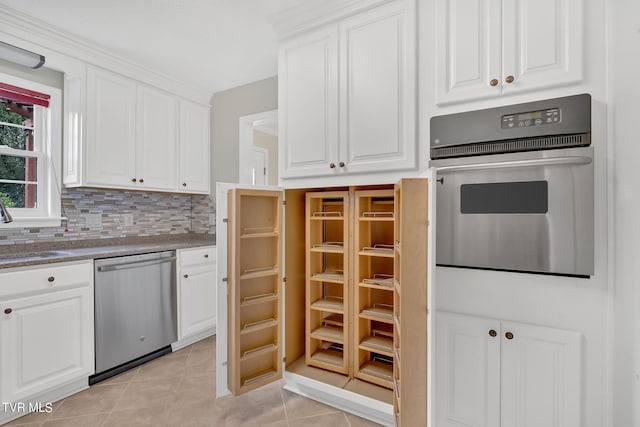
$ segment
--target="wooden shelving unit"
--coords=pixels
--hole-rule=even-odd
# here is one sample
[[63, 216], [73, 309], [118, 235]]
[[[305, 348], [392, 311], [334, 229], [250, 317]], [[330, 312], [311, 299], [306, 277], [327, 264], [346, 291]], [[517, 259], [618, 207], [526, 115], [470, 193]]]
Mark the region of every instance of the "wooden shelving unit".
[[354, 261], [354, 332], [354, 356], [353, 371], [355, 377], [387, 388], [393, 388], [393, 365], [394, 361], [393, 344], [394, 331], [393, 322], [394, 303], [393, 296], [394, 264], [394, 190], [367, 190], [355, 192], [354, 241], [357, 250]]
[[[393, 381], [394, 397], [394, 407], [396, 426], [408, 426], [427, 425], [427, 385], [427, 246], [428, 226], [426, 213], [428, 209], [428, 189], [426, 179], [403, 179], [394, 187], [395, 210], [394, 253], [393, 322], [395, 330], [392, 349], [394, 356]], [[401, 390], [410, 390], [403, 394]]]
[[349, 194], [347, 191], [307, 193], [305, 209], [306, 225], [305, 251], [306, 257], [306, 332], [305, 337], [306, 343], [305, 354], [308, 365], [348, 375], [350, 358], [349, 347], [349, 322], [344, 319], [349, 319], [350, 295], [348, 287], [349, 267], [348, 263], [349, 245], [348, 221], [349, 217]]
[[282, 249], [281, 228], [281, 215], [282, 197], [279, 191], [262, 191], [234, 189], [229, 194], [229, 251], [233, 256], [228, 257], [229, 286], [228, 301], [229, 308], [228, 361], [229, 369], [228, 386], [235, 396], [271, 382], [282, 376], [281, 328], [278, 320], [281, 316]]

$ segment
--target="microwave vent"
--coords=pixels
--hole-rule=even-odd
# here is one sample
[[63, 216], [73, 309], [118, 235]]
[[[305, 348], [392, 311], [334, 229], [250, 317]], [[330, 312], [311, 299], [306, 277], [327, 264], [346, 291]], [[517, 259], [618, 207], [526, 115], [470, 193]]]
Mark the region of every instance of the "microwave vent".
[[485, 142], [463, 145], [456, 145], [441, 147], [435, 147], [431, 149], [431, 159], [437, 159], [455, 157], [473, 156], [489, 154], [498, 154], [516, 152], [583, 146], [588, 146], [591, 142], [591, 133], [538, 137]]

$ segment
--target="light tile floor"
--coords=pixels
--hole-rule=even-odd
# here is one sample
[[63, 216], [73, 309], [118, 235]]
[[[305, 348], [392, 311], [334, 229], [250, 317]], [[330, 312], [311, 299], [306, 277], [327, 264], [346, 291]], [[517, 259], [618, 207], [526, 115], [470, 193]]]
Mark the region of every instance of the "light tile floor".
[[263, 387], [239, 397], [215, 398], [215, 337], [212, 337], [128, 371], [54, 404], [52, 413], [34, 413], [15, 420], [5, 426], [40, 427], [111, 427], [131, 426], [184, 427], [239, 427], [250, 426], [273, 427], [371, 427], [377, 424], [294, 394], [282, 389], [282, 382]]

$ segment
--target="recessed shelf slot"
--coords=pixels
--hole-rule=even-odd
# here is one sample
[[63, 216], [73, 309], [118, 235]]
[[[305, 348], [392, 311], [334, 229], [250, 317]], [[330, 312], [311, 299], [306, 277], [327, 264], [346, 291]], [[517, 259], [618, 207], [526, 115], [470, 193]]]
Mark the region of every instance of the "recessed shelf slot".
[[387, 304], [377, 303], [370, 307], [366, 308], [361, 311], [360, 314], [361, 317], [379, 321], [387, 323], [392, 323], [393, 319], [393, 305]]
[[244, 386], [248, 386], [255, 383], [268, 378], [272, 376], [277, 375], [277, 371], [272, 369], [265, 371], [250, 377], [244, 378], [241, 379], [241, 385]]
[[268, 318], [270, 319], [266, 319], [258, 321], [245, 324], [241, 328], [241, 335], [261, 330], [272, 327], [277, 326], [277, 319], [273, 318]]
[[311, 332], [311, 338], [342, 344], [343, 342], [343, 329], [338, 327], [330, 326], [323, 326], [318, 328], [317, 328]]
[[362, 280], [361, 286], [370, 287], [381, 289], [393, 289], [394, 283], [394, 276], [390, 274], [384, 274], [380, 273], [378, 274], [374, 274], [372, 278], [366, 278]]
[[375, 244], [372, 246], [367, 246], [363, 247], [359, 254], [369, 256], [377, 256], [394, 257], [394, 246], [390, 244]]
[[343, 313], [344, 303], [343, 298], [333, 297], [326, 297], [328, 298], [320, 299], [315, 301], [311, 304], [310, 308], [314, 310], [324, 311], [336, 313]]
[[311, 280], [318, 281], [324, 281], [334, 283], [342, 283], [344, 280], [344, 275], [342, 271], [323, 271], [325, 272], [314, 273], [310, 278]]
[[277, 292], [268, 293], [257, 295], [248, 296], [241, 298], [241, 305], [243, 306], [263, 303], [272, 301], [277, 299]]
[[360, 341], [359, 348], [363, 350], [378, 353], [393, 358], [393, 339], [385, 336], [369, 336]]
[[275, 351], [277, 348], [277, 343], [271, 343], [253, 349], [247, 350], [242, 352], [240, 360], [243, 361], [253, 357], [255, 357]]
[[243, 270], [241, 276], [240, 274], [240, 279], [243, 280], [269, 276], [278, 274], [278, 270], [277, 266], [273, 266], [269, 267], [264, 267], [248, 269]]
[[332, 348], [327, 349], [322, 349], [317, 351], [313, 353], [311, 357], [311, 361], [316, 362], [323, 363], [339, 367], [343, 367], [343, 352]]
[[375, 361], [367, 361], [360, 366], [360, 372], [364, 374], [379, 378], [392, 384], [393, 376], [393, 366], [386, 363], [379, 362]]

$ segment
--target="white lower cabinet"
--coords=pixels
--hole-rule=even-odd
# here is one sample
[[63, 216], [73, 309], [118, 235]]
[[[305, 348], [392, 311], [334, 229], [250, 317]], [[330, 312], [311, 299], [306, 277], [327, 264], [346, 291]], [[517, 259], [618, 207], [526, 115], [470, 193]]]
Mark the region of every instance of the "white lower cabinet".
[[[0, 402], [12, 402], [51, 401], [88, 386], [88, 377], [94, 373], [94, 353], [93, 278], [93, 261], [78, 264], [52, 265], [26, 269], [8, 269], [0, 273], [0, 365]], [[6, 412], [0, 415], [0, 423], [25, 413], [10, 414]], [[77, 381], [81, 382], [80, 388], [68, 389], [63, 392], [55, 391]]]
[[216, 270], [215, 247], [198, 248], [178, 250], [178, 256], [179, 328], [179, 340], [183, 341], [192, 338], [199, 339], [205, 336], [215, 333], [216, 321]]
[[435, 418], [437, 427], [493, 427], [534, 426], [579, 427], [581, 422], [581, 358], [582, 336], [576, 332], [501, 320], [438, 311], [436, 320], [435, 401]]

